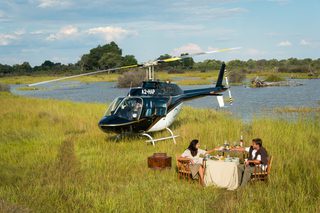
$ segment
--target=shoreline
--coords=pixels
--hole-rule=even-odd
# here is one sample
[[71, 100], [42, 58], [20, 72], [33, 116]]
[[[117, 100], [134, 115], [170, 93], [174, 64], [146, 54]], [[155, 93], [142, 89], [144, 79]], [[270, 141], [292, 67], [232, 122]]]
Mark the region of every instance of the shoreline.
[[[179, 85], [204, 85], [213, 83], [217, 75], [218, 71], [209, 71], [205, 72], [195, 71], [191, 71], [179, 74], [169, 74], [166, 72], [160, 72], [162, 71], [156, 73], [156, 79], [169, 80], [178, 84]], [[0, 82], [7, 84], [29, 84], [42, 81], [50, 80], [66, 76], [61, 74], [56, 75], [38, 74], [31, 75], [13, 76], [4, 76], [0, 77]], [[246, 85], [245, 82], [258, 76], [263, 77], [274, 74], [278, 75], [283, 78], [296, 80], [301, 79], [320, 79], [319, 77], [312, 77], [308, 76], [308, 73], [285, 73], [263, 72], [254, 73], [246, 74], [246, 80], [242, 83], [230, 83], [230, 85]], [[118, 78], [121, 74], [112, 73], [110, 74], [106, 74], [87, 76], [80, 77], [73, 80], [78, 81], [85, 83], [98, 82], [117, 82]]]

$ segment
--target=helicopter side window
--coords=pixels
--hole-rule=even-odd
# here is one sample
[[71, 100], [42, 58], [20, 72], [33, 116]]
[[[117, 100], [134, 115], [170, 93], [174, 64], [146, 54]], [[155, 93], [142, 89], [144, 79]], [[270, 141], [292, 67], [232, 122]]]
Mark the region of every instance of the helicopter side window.
[[156, 101], [155, 102], [155, 109], [154, 114], [158, 116], [162, 116], [166, 115], [167, 111], [167, 106], [166, 101], [162, 100], [158, 100]]
[[117, 109], [115, 113], [115, 115], [128, 120], [138, 120], [141, 114], [143, 104], [141, 98], [127, 98], [123, 100]]
[[143, 104], [144, 102], [143, 108], [142, 115], [146, 117], [152, 117], [153, 115], [160, 116], [165, 116], [167, 112], [167, 101], [162, 99], [148, 98], [144, 98]]
[[109, 106], [108, 110], [106, 111], [105, 116], [109, 116], [113, 114], [118, 106], [124, 98], [125, 97], [118, 97], [116, 98], [115, 98]]
[[153, 106], [153, 102], [149, 99], [144, 99], [144, 107], [143, 112], [142, 114], [147, 117], [148, 117], [152, 116]]

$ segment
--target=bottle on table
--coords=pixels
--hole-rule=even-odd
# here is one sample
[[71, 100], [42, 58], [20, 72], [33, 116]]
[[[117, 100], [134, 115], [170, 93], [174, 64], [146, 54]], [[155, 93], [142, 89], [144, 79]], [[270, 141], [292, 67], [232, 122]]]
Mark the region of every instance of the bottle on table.
[[243, 145], [243, 136], [241, 134], [240, 139], [240, 147], [243, 147], [244, 143]]

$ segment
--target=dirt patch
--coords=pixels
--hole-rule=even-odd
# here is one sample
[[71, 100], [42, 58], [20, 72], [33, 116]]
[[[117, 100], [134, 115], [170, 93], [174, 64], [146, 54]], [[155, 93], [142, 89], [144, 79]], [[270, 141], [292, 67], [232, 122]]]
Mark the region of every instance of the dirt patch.
[[23, 213], [28, 213], [32, 211], [27, 208], [14, 204], [9, 203], [2, 199], [0, 199], [0, 212], [6, 212]]

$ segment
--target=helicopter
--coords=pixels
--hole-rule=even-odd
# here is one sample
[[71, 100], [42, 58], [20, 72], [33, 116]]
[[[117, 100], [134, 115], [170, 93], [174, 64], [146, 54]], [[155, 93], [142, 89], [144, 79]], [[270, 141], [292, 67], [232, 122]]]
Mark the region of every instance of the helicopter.
[[[154, 146], [156, 141], [171, 139], [176, 143], [175, 138], [179, 136], [173, 134], [172, 130], [169, 127], [174, 121], [181, 110], [184, 102], [190, 100], [206, 96], [216, 96], [220, 107], [224, 107], [223, 91], [229, 90], [229, 101], [232, 106], [232, 98], [227, 76], [225, 76], [226, 86], [222, 84], [226, 68], [224, 61], [221, 66], [216, 84], [210, 87], [198, 89], [187, 90], [183, 90], [176, 84], [166, 81], [154, 80], [154, 67], [160, 64], [180, 60], [191, 56], [228, 51], [241, 48], [237, 47], [235, 48], [230, 48], [198, 53], [165, 59], [152, 61], [142, 64], [138, 64], [91, 72], [77, 75], [69, 76], [57, 79], [30, 84], [27, 86], [34, 86], [82, 76], [137, 67], [147, 68], [146, 72], [148, 80], [144, 81], [140, 87], [131, 88], [126, 96], [118, 97], [114, 99], [101, 119], [98, 123], [99, 128], [106, 133], [114, 132], [120, 136], [127, 134], [138, 134], [150, 138], [145, 142], [151, 142]], [[170, 132], [170, 137], [155, 139], [150, 135], [153, 132], [161, 131], [166, 129]]]

